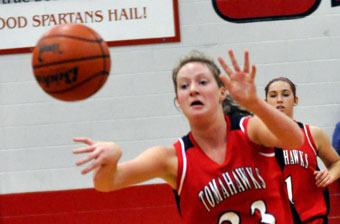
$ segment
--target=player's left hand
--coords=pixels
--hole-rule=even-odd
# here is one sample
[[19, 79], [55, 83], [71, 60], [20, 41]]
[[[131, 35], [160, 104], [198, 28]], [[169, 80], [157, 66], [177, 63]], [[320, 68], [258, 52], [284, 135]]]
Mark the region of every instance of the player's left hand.
[[256, 71], [255, 64], [250, 69], [249, 56], [249, 51], [245, 49], [244, 56], [244, 64], [243, 69], [241, 69], [234, 54], [233, 50], [229, 50], [228, 52], [231, 62], [233, 66], [233, 70], [230, 66], [229, 67], [223, 58], [219, 57], [218, 60], [223, 69], [227, 74], [220, 77], [232, 97], [239, 105], [249, 110], [251, 110], [252, 105], [256, 102], [257, 98], [255, 82], [254, 82]]
[[334, 177], [327, 171], [329, 170], [323, 170], [321, 171], [314, 171], [315, 179], [315, 183], [317, 187], [326, 187], [332, 183], [334, 182]]

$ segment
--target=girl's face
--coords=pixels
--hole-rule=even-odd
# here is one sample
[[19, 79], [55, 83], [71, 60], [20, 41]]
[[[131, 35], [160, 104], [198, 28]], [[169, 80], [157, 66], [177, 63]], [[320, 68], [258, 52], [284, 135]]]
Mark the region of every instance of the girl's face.
[[183, 112], [188, 119], [193, 118], [200, 118], [204, 115], [215, 113], [219, 108], [222, 110], [221, 103], [224, 98], [224, 92], [223, 88], [219, 88], [215, 79], [212, 73], [206, 65], [202, 63], [198, 62], [189, 62], [182, 67], [179, 71], [177, 77], [177, 91], [176, 102]]
[[298, 98], [294, 95], [290, 85], [287, 82], [283, 81], [276, 81], [271, 84], [270, 84], [266, 98], [266, 101], [277, 109], [283, 112], [290, 117], [293, 118], [293, 108], [298, 102]]

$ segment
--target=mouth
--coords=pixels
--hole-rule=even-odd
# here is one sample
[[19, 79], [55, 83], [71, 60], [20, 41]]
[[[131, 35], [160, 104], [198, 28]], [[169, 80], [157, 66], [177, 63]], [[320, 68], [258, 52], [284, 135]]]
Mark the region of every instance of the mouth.
[[282, 111], [286, 108], [284, 106], [278, 105], [280, 106], [276, 106], [276, 109], [280, 110], [281, 111]]
[[204, 105], [201, 101], [197, 100], [194, 100], [196, 101], [191, 102], [190, 106], [193, 107], [199, 106], [203, 106]]

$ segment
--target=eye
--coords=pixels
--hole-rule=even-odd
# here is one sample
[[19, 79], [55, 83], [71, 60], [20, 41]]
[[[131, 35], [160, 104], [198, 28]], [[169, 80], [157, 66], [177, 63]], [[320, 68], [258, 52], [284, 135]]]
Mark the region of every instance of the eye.
[[289, 91], [284, 91], [282, 95], [285, 97], [289, 97], [291, 95]]
[[184, 84], [180, 84], [179, 87], [182, 91], [183, 90], [187, 89], [189, 85], [186, 83], [182, 83]]
[[275, 93], [270, 93], [269, 96], [270, 98], [274, 98], [277, 97], [277, 94]]
[[199, 83], [201, 85], [205, 85], [209, 82], [206, 80], [200, 80]]

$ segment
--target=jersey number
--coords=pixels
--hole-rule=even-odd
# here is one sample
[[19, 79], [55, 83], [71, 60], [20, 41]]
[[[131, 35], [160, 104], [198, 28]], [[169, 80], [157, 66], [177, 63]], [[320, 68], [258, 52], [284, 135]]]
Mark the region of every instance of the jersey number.
[[288, 197], [291, 203], [294, 204], [293, 198], [292, 187], [293, 189], [292, 184], [292, 180], [291, 176], [290, 176], [286, 178], [285, 181], [287, 189]]
[[[261, 200], [260, 200], [253, 202], [251, 205], [251, 215], [254, 215], [256, 211], [259, 211], [261, 216], [261, 223], [268, 224], [274, 224], [276, 223], [275, 218], [273, 215], [266, 213], [266, 207], [265, 203]], [[234, 212], [225, 212], [220, 218], [218, 224], [223, 224], [224, 222], [228, 222], [231, 224], [240, 224], [240, 218], [238, 214]]]

